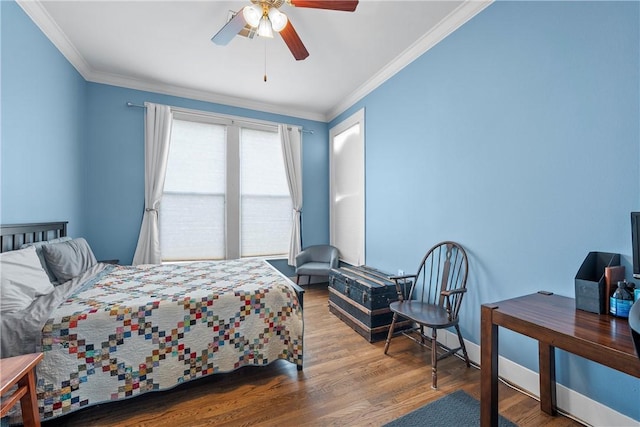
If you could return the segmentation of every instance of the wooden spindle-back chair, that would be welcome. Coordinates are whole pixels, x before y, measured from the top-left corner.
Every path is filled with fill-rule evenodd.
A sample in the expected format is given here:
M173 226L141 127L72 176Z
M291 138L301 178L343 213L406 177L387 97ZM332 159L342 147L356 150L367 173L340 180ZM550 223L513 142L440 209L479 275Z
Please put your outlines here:
M466 286L468 271L468 262L466 252L458 243L445 241L432 246L422 260L416 274L391 277L395 280L399 300L390 304L390 309L394 313L383 353L387 354L390 342L394 334L394 327L400 317L414 321L415 328L401 332L424 346L426 341L431 344L432 378L432 387L437 389L437 361L453 354L461 350L466 364L470 366L469 360L459 326L459 312L464 295L467 290ZM437 341L437 330L455 327L459 342L459 347L451 348ZM419 342L406 332L419 333ZM431 328L431 336L427 336L425 328Z

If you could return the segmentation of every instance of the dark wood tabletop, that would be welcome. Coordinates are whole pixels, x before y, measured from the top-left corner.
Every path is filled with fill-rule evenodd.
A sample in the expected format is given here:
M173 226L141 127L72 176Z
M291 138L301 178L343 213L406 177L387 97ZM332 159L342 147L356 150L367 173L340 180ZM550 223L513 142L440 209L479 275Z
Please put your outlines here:
M636 355L628 320L605 314L598 314L576 309L574 299L558 295L545 295L536 293L487 305L497 307L493 312L493 323L531 337L537 340L597 362L633 376L640 378L640 358Z
M555 355L556 348L581 356L635 377L640 378L640 359L636 353L628 320L605 314L598 314L576 309L575 299L546 292L541 292L481 306L481 423L482 427L497 426L498 420L498 347L499 327L511 330L532 338L538 340L538 350L540 393L540 407L543 412L552 415L557 415L556 398Z

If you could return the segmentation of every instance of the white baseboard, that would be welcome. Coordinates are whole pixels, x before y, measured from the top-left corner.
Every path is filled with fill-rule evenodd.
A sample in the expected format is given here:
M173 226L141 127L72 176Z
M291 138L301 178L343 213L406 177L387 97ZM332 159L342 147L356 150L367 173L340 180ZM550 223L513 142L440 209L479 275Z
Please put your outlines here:
M612 427L617 426L640 426L639 422L579 393L560 384L556 384L557 409L572 418L587 425ZM528 394L534 396L539 399L539 374L499 355L498 369L499 376L523 390ZM470 360L480 367L480 346L465 339L465 345ZM458 339L456 334L448 331L439 334L439 341L450 347L458 347Z

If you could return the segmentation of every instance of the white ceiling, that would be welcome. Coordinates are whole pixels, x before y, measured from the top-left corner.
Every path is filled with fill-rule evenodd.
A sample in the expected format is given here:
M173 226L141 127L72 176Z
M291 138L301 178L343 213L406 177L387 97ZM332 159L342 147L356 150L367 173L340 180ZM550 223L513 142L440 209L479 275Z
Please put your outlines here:
M251 1L192 1L178 0L102 1L18 0L19 4L86 80L271 112L322 121L332 119L486 7L491 1L448 0L442 1L361 0L355 12L346 12L294 7L285 4L279 9L288 16L310 54L306 60L296 61L278 34L273 39L236 37L226 46L215 45L210 39L226 22L230 10L237 11ZM267 82L262 81L266 68Z

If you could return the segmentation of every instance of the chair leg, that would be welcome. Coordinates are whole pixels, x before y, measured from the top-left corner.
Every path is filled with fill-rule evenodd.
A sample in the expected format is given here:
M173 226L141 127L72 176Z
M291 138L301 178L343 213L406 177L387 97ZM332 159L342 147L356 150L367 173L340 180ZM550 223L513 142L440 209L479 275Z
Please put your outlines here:
M384 354L388 354L387 353L390 343L394 330L395 325L398 315L399 314L395 313L394 312L391 324L389 328L388 335L386 341L384 350Z
M459 340L461 349L462 349L466 364L467 367L470 367L470 363L462 335L460 330L459 325L456 324L455 327Z
M432 327L432 352L431 356L432 362L432 388L437 390L437 359L438 361L437 352L437 329Z
M296 275L296 284L300 285L299 284L300 275L299 277L299 275Z

